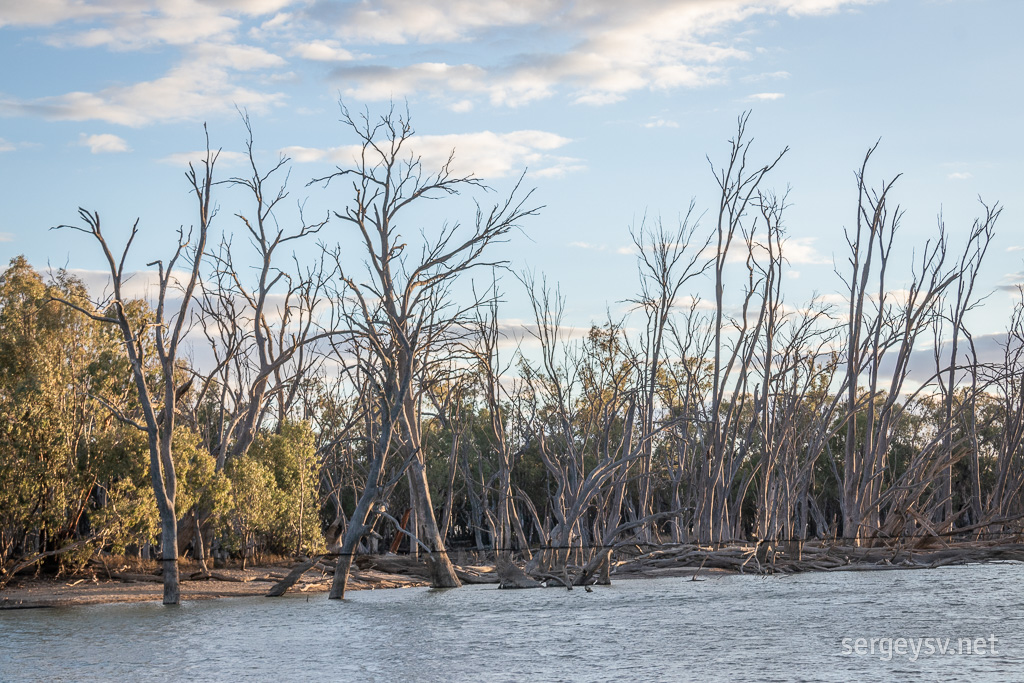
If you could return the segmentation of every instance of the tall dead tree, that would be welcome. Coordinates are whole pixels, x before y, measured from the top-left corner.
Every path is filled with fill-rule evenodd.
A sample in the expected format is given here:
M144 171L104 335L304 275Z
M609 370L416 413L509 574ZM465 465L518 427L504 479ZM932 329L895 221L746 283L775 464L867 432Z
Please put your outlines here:
M735 448L735 436L740 426L738 418L743 409L747 379L759 332L763 328L766 309L762 305L759 312L752 316L750 306L764 282L754 270L755 256L750 229L745 227L749 211L757 201L761 183L789 150L784 148L770 163L750 168L748 158L752 141L746 139L749 111L738 118L736 135L731 140L728 161L718 170L711 161L720 193L715 234L713 239L715 300L712 385L707 410L707 434L694 523L698 539L704 542L728 540L737 533L736 515L730 515L729 493L743 455ZM726 273L734 240L738 237L746 242L748 276L739 316L727 316L725 293Z
M937 318L935 348L936 371L942 403L944 425L943 450L947 463L942 475L941 488L943 500L939 522L945 525L954 524L953 481L954 458L953 427L954 408L961 376L966 372L971 379L971 388L964 397L972 404L968 421L973 425L976 412L974 401L978 391L978 363L961 361L961 343L965 337L972 350L970 333L965 324L965 316L980 303L974 293L978 275L994 233L995 224L1001 212L998 204L991 207L984 204L985 216L974 221L958 266L959 276L954 291L943 297L940 307L941 315ZM980 466L976 439L970 451L969 464L971 483L971 499L972 523L978 523L981 517ZM948 343L948 357L944 357L943 346ZM940 231L944 231L943 218L939 215ZM941 339L943 331L949 335L948 341Z
M925 243L912 260L911 280L902 292L896 292L887 279L894 242L903 215L899 206L891 207L889 195L897 178L872 191L864 175L877 144L868 151L857 175L858 202L856 228L846 233L851 271L842 277L847 287L849 305L846 359L847 424L844 458L842 507L844 536L859 544L878 534L882 524L885 478L891 443L907 402L931 384L934 377L927 378L909 398L902 395L910 370L911 353L918 338L936 319L941 296L962 274L947 265L947 238L941 224L938 237ZM881 367L884 362L893 364L889 381L885 384Z
M230 178L226 183L245 191L249 206L236 213L251 248L256 279L251 282L244 276L230 238L225 236L218 249L210 254L210 269L203 282L201 323L211 340L219 340L221 349L238 348L233 366L220 373L221 391L234 399L217 447L217 467L223 468L226 458L243 455L252 443L266 415L268 399L274 396L279 404L278 424L286 418L286 409L298 391L303 378L318 358L309 348L334 333L319 327L327 284L332 275L320 258L303 267L294 254L280 253L319 233L328 220L306 221L300 203L297 220L291 229L282 228L281 205L288 196L286 178L278 181L279 174L287 170L289 158L282 156L266 171L256 163L252 127L247 115L242 115L247 134L246 145L249 174Z
M698 221L694 216L694 202L674 231L670 230L659 220L650 228L643 224L631 235L636 248L640 285L640 296L632 301L646 318L639 349L634 354L638 360L640 388L639 442L642 450L638 486L638 514L643 517L652 514L653 482L652 472L655 425L661 408L658 404L665 362L668 330L672 313L678 306L685 285L705 272L712 262L705 251L713 239L710 233L702 239L696 236ZM640 530L641 541L648 542L655 540L656 531L652 526Z
M56 226L84 232L94 238L102 250L111 278L112 296L106 307L108 315L98 315L67 301L63 302L95 320L117 326L121 334L142 413L142 422L108 405L119 420L147 434L150 457L150 473L161 524L161 557L163 581L163 604L172 605L180 603L176 505L177 482L172 448L178 401L187 390L178 366L179 355L187 330L186 326L205 255L210 222L215 213L212 202L213 172L218 152L211 151L207 136L207 152L199 171L190 163L187 175L198 209L198 225L189 230L179 228L176 248L168 262L152 261L147 266L157 268L158 286L155 321L151 330L139 325L127 315L124 288L127 277L125 266L132 245L139 232L139 220L133 225L128 239L119 257L115 257L101 229L99 213L80 209L79 214L84 225L66 225ZM143 345L152 334L159 370L156 386L152 387L148 377ZM168 294L173 290L179 298L175 307L169 310ZM179 280L180 272L174 269L180 265L185 265L184 279Z
M340 247L337 255L341 300L349 302L344 325L372 358L377 424L374 429L371 475L346 530L331 597L342 597L350 560L360 538L369 531L368 520L381 494L380 479L392 443L407 468L411 500L416 520L413 536L426 548L434 587L459 586L438 527L428 484L421 438L420 405L416 383L427 358L449 342L451 332L464 325L466 314L477 304L455 305L450 291L456 279L475 267L496 265L485 258L489 246L502 239L525 218L538 211L525 205L526 197L517 197L518 185L506 200L485 211L478 206L473 227L464 230L458 222L429 233L423 228L419 249L409 244L416 236L403 228L400 220L416 221L414 211L426 201L485 186L471 175L456 175L452 169L454 153L435 171L428 171L415 153L414 131L408 117L392 109L377 119L368 115L354 116L342 105L342 122L359 140L352 164L316 181L327 185L334 181L350 180L352 194L345 207L333 213L341 223L355 229L367 273L359 278L344 266Z

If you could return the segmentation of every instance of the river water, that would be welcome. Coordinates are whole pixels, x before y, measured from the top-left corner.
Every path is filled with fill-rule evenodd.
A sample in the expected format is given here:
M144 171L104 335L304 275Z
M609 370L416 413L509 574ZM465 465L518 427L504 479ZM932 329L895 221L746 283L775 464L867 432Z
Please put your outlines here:
M724 576L695 581L679 578L624 580L591 591L558 589L505 591L487 585L451 590L409 589L353 592L344 602L328 601L325 594L187 602L176 609L146 603L0 612L0 681L240 680L385 681L619 681L796 680L819 681L880 680L1024 681L1024 564L994 564L915 571L815 573L783 577ZM961 638L972 641L969 655Z

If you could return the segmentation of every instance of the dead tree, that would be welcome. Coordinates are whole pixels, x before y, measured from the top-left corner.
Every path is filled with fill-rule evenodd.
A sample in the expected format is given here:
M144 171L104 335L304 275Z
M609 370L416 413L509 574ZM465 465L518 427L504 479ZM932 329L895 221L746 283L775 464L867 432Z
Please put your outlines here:
M99 213L80 209L79 214L84 226L63 225L58 227L81 231L93 237L101 248L110 273L112 292L107 315L97 315L67 301L63 302L96 320L117 326L123 339L143 417L142 422L108 405L119 420L147 434L150 454L150 473L161 524L163 603L171 605L180 603L177 530L177 518L175 509L176 479L172 448L178 401L183 393L183 379L178 367L178 359L187 330L186 325L206 252L209 226L215 212L211 198L214 165L219 153L211 150L207 139L207 152L199 171L191 163L187 175L198 209L198 225L189 230L179 229L176 249L166 264L159 260L148 263L149 267L157 266L158 288L154 329L138 328L127 314L123 290L126 280L125 265L132 245L139 232L137 220L119 258L115 257L101 229ZM152 389L142 347L152 333L159 369L157 387ZM168 311L168 294L173 288L180 298L174 311ZM183 282L175 269L180 264L186 265Z
M712 385L706 417L707 440L697 497L694 523L697 537L703 542L727 540L736 534L736 515L731 513L728 496L742 456L734 446L740 423L738 418L744 407L743 397L747 395L746 384L758 334L764 323L764 306L752 317L750 307L764 281L754 271L755 258L752 239L747 233L747 282L739 317L727 320L725 296L725 274L734 240L748 232L744 227L748 211L757 202L760 185L788 151L784 149L769 163L752 169L747 167L751 142L745 138L749 112L739 117L736 136L730 140L729 159L722 168L714 170L720 193L715 234L713 241L715 298ZM730 339L727 327L734 329Z
M965 321L966 315L980 303L974 294L977 277L988 249L1001 208L997 204L991 207L983 204L986 217L975 220L958 266L960 274L954 292L944 297L940 306L941 314L936 320L935 361L942 404L944 427L943 449L946 462L941 481L942 498L941 515L936 521L946 526L954 524L953 487L954 446L952 429L957 390L961 375L966 371L971 379L971 386L965 398L972 404L967 418L971 427L975 425L976 411L975 398L978 394L978 362L961 363L961 343L965 337L971 350L973 346ZM969 463L971 482L971 499L972 523L980 522L982 502L977 442L975 438L970 451ZM942 340L942 332L949 332L949 342ZM948 343L948 358L942 353L944 344ZM944 230L940 214L940 231Z
M370 530L366 522L382 491L374 478L379 476L393 443L408 468L412 502L417 521L414 535L427 548L433 586L459 586L436 521L421 444L420 405L415 383L428 356L440 350L476 303L458 307L449 294L455 280L475 267L495 264L484 259L489 246L504 239L522 220L538 211L525 205L527 197L517 198L518 185L505 201L484 212L478 205L474 227L464 231L458 223L443 227L431 237L423 230L419 251L408 243L414 237L400 228L400 219L414 220L413 211L426 201L485 186L472 176L457 176L452 170L453 155L434 173L427 171L414 151L414 132L408 118L392 110L375 120L367 113L355 117L342 105L342 121L360 142L354 163L316 181L328 185L333 181L351 180L352 196L345 207L333 213L342 224L355 229L367 271L362 279L343 266L341 250L334 252L339 269L339 296L352 304L346 310L345 327L372 356L376 375L377 415L370 477L357 505L357 515L349 522L343 542L341 562L348 561L359 539ZM337 571L331 597L342 597L348 571Z
M242 347L235 355L232 375L221 377L223 397L233 393L232 415L226 421L217 454L217 466L222 469L226 458L243 455L252 443L266 415L269 397L278 399L278 425L287 417L287 408L293 401L306 374L319 359L310 347L333 334L329 323L319 319L327 285L333 274L325 267L322 258L303 268L293 254L281 254L281 250L292 247L318 234L328 219L307 222L300 203L296 226L288 231L281 226L280 205L288 197L286 177L278 183L277 176L286 169L290 160L282 155L269 170L261 170L256 162L252 129L248 116L242 115L247 134L246 145L249 175L230 178L226 184L245 190L251 207L235 214L244 227L255 258L256 281L250 283L237 266L231 238L224 236L218 250L210 254L210 269L203 284L203 325L209 337L220 337L222 348ZM290 256L292 264L281 263Z
M651 521L647 517L628 527L621 524L629 467L642 456L642 444L634 440L637 403L632 364L625 359L621 325L611 322L601 328L593 327L587 339L577 346L564 340L561 320L564 304L561 296L527 276L523 278L535 314L535 327L530 331L542 346L539 366L522 359L523 391L530 394L524 404L531 414L522 418L553 486L548 505L555 524L543 532L543 541L548 547L533 555L525 570L535 576L565 577L571 564L580 568L572 580L598 575L607 579L611 550L619 533Z
M478 310L474 322L475 331L468 348L475 362L474 368L479 395L488 417L489 455L496 471L489 489L494 499L494 510L487 510L495 551L500 561L509 560L514 539L519 551L529 560L532 556L516 506L512 482L512 469L517 458L529 443L525 442L517 449L508 424L517 418L515 412L521 381L511 376L509 364L502 365L500 349L501 336L498 315L498 293L495 288L488 306Z
M672 314L677 307L685 285L705 272L713 262L705 253L713 238L710 233L702 239L696 236L698 221L694 216L695 205L691 202L689 209L675 230L669 231L659 219L655 227L649 228L643 224L631 235L636 248L641 295L632 302L646 318L639 349L635 352L640 393L639 441L642 445L642 456L639 462L638 514L643 517L652 515L653 483L652 471L656 421L662 409L658 402L667 352L667 335ZM639 530L642 542L651 542L657 537L656 530L649 526Z
M990 446L995 456L995 481L986 498L983 514L985 520L990 524L989 531L997 533L1007 530L1001 520L1012 519L1024 512L1022 504L1024 489L1024 287L1018 286L1018 298L1014 305L1005 336L1001 343L1003 354L1002 361L983 368L987 386L994 395L993 420L997 423L994 441Z
M962 275L947 265L947 238L941 227L937 238L926 242L912 263L913 273L901 300L897 301L887 277L894 241L903 214L899 207L890 208L889 195L896 179L882 183L880 190L872 191L865 180L866 167L878 144L868 150L858 175L858 210L855 230L846 232L851 272L844 277L849 299L845 388L848 414L844 458L842 508L843 512L843 535L859 545L878 533L882 523L882 506L889 447L908 398L902 396L913 348L920 334L931 325L938 312L939 297ZM892 374L883 391L882 362L892 362ZM934 377L926 380L913 394L919 393L933 381Z

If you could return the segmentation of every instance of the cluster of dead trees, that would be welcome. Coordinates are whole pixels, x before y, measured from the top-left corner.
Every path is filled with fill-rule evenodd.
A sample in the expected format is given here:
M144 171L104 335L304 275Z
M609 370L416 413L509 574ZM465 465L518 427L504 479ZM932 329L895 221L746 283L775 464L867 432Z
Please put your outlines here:
M742 115L723 164L713 166L719 192L712 209L698 216L695 201L677 226L646 222L632 229L638 274L629 314L576 335L564 319L565 300L542 278L509 272L493 248L540 210L519 186L492 207L474 204L468 220L435 225L422 208L433 200L486 189L478 179L453 173L451 161L429 170L415 154L415 135L406 114L354 115L343 108L343 121L361 149L351 163L309 183L336 207L316 220L286 209L287 158L265 170L258 165L247 118L249 171L223 182L216 178L217 151L187 174L198 216L166 261L152 261L159 282L152 315L140 317L124 292L138 225L117 249L101 228L100 214L82 211L78 225L98 245L110 269L110 297L91 304L55 296L87 318L117 331L128 363L120 400L92 394L118 422L145 435L161 528L166 603L178 602L177 558L184 551L201 558L214 543L216 504L193 494L184 510L176 493L179 432L193 433L216 473L244 460L260 435L305 420L316 442L311 476L298 484L314 492L313 517L324 546L300 540L294 551L336 557L331 598L342 597L356 555L400 549L425 557L434 587L461 585L447 552L453 544L493 552L500 568L520 560L529 575L607 581L613 553L619 547L749 540L758 544L833 537L863 548L894 538L1019 534L1024 513L1024 302L1013 308L1000 361L982 360L966 322L985 297L975 286L1001 209L988 205L970 228L947 232L941 220L932 239L911 249L902 241L893 180L873 186L867 178L872 147L856 175L857 209L834 256L840 306L817 300L795 305L785 299L787 198L769 188L784 151L757 163ZM535 320L513 331L503 322L498 302L521 291L531 304ZM215 238L216 193L238 192L240 208ZM296 523L310 525L308 503Z

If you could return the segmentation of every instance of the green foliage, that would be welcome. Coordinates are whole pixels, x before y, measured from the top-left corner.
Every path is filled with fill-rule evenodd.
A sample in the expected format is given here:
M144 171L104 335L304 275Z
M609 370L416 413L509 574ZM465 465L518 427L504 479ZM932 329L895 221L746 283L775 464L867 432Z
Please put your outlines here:
M90 461L93 454L91 440L98 427L93 417L93 402L87 397L91 390L88 363L101 344L96 324L52 299L57 296L88 309L84 285L65 274L59 274L55 282L48 286L22 257L16 257L0 277L0 482L0 561L32 551L55 548L77 535L95 478Z
M229 547L236 552L248 553L249 549L265 549L283 553L321 551L325 546L319 512L319 470L313 433L308 423L285 421L277 433L261 433L245 455L232 459L227 466L227 475L230 480Z

